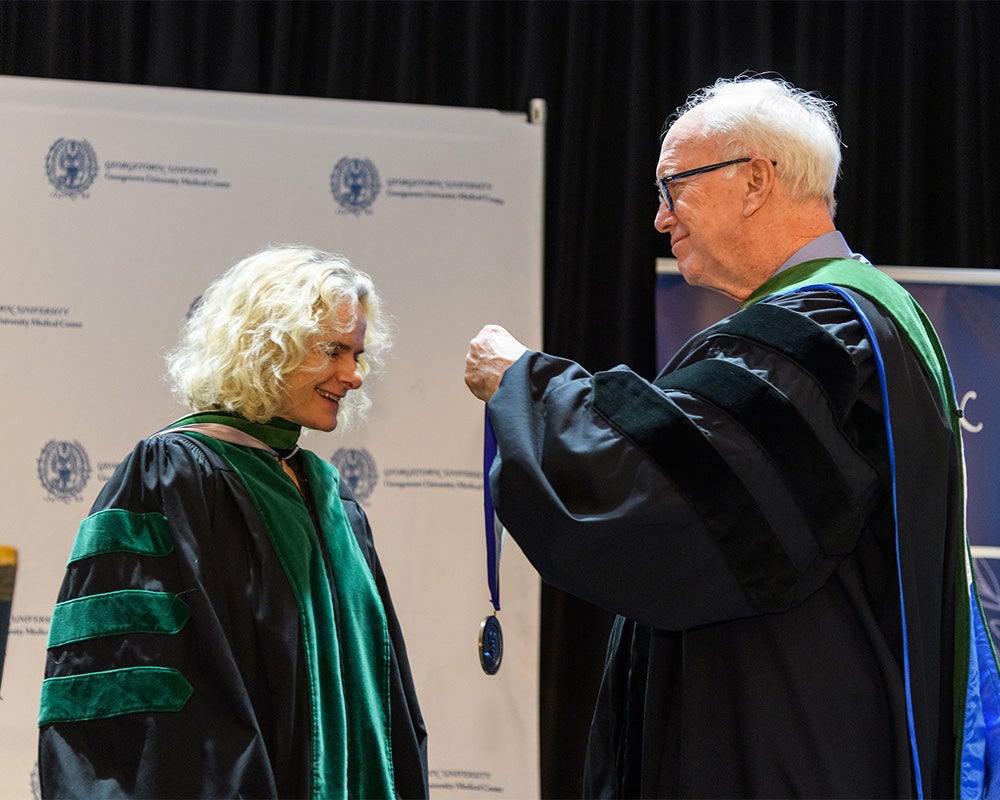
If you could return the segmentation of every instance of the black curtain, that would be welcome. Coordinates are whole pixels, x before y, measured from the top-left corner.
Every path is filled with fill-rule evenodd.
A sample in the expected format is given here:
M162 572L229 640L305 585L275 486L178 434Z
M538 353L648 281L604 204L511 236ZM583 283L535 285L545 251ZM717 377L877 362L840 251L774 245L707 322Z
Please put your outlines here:
M247 92L523 110L534 97L547 99L544 318L545 349L577 360L594 371L625 362L646 376L654 375L654 259L669 254L668 242L651 229L656 203L652 180L662 121L695 88L744 71L773 72L836 101L846 147L837 223L853 247L880 264L994 268L1000 266L1000 158L996 144L1000 131L1000 4L992 2L724 2L673 0L658 2L494 2L250 1L53 2L4 0L0 6L0 74ZM541 717L542 797L578 797L584 742L603 657L609 614L544 585L542 594Z

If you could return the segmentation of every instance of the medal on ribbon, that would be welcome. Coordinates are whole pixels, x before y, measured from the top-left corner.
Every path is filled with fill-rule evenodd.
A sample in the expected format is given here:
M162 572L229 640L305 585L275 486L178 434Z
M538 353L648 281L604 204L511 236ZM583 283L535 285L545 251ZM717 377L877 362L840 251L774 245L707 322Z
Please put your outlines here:
M488 584L494 613L484 619L480 626L478 646L480 662L483 670L487 675L493 675L497 673L501 665L503 654L503 639L501 626L497 614L500 609L499 586L499 570L504 532L503 527L495 513L490 491L489 478L490 469L497 454L497 443L490 419L488 408L486 408L484 427L484 506Z

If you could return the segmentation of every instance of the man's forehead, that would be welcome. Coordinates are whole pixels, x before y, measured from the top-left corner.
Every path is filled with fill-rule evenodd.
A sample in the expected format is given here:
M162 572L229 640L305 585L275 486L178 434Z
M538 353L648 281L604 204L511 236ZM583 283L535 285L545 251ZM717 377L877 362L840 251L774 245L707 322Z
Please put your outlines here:
M713 143L701 135L700 128L694 121L689 122L684 116L674 124L662 142L658 164L658 169L661 173L665 167L675 167L682 164L688 169L691 165L686 162L714 149Z

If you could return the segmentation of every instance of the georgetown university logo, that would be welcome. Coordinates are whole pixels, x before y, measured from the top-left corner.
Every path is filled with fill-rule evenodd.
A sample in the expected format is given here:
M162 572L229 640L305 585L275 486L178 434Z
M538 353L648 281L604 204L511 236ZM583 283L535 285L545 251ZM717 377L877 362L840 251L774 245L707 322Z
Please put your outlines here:
M37 471L40 482L50 499L63 501L78 500L90 476L91 468L86 452L78 442L50 440L43 448L37 462Z
M77 140L60 138L51 145L46 158L46 171L49 181L56 190L56 195L74 198L87 196L87 191L93 183L98 171L98 162L96 152L86 140Z
M365 449L339 448L330 459L340 474L342 479L346 481L359 503L367 500L376 486L378 477L375 461L369 452Z
M372 162L367 159L344 157L337 162L331 175L330 184L331 192L342 211L358 215L364 212L370 213L371 207L381 188L378 172Z

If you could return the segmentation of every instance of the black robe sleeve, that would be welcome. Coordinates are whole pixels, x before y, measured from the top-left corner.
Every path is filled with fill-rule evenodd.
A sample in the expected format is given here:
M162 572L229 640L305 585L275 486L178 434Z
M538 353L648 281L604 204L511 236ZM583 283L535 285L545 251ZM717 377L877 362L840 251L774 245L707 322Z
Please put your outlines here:
M591 375L573 362L529 352L507 371L489 407L500 450L490 478L498 515L544 579L617 614L588 746L585 791L589 797L907 797L915 794L908 704L911 708L925 797L952 793L955 733L951 722L956 561L962 551L960 464L956 460L952 428L933 382L891 320L869 301L855 297L871 321L885 366L895 442L899 530L896 535L888 442L875 351L860 318L836 291L795 292L751 306L694 337L651 383L623 368ZM899 576L904 586L909 647L904 658Z
M862 443L860 426L879 424L870 350L852 313L833 298L791 300L805 315L776 304L767 308L798 322L812 342L802 353L778 352L771 343L748 338L742 328L723 324L692 341L652 384L623 368L591 375L572 362L531 352L510 368L489 405L501 455L491 478L498 514L529 559L548 582L616 613L662 629L679 630L705 623L785 609L817 589L856 542L862 519L882 499L884 453ZM834 377L852 396L829 396ZM824 327L833 325L842 333L837 339Z
M226 460L188 436L169 434L140 442L102 490L87 520L99 519L107 531L79 536L59 596L59 604L98 597L171 598L178 626L136 621L139 604L132 602L121 612L130 631L95 637L58 636L50 642L44 675L57 683L48 697L58 700L42 707L39 746L39 770L43 797L298 798L309 796L311 785L311 711L299 612L292 590L244 484ZM425 737L400 632L365 516L345 487L345 509L383 598L391 640L391 698L397 793L402 797L427 797ZM121 688L98 708L92 692L76 696L63 691L81 674L108 673ZM173 692L164 703L154 677L168 675ZM131 683L146 681L137 691Z
M303 761L310 748L301 733L307 710L293 692L294 676L300 673L297 613L286 579L273 558L265 531L238 477L225 462L184 436L167 436L139 443L101 492L90 515L112 508L130 512L110 534L112 544L102 549L87 548L69 563L58 603L123 591L168 593L180 599L188 609L187 623L176 633L130 633L68 642L49 647L45 678L71 678L81 674L148 667L173 670L191 686L190 697L177 710L118 713L112 708L93 718L87 696L80 699L78 713L41 725L39 767L43 797L249 797L304 796L309 790L308 771ZM164 519L170 532L167 548L130 550L129 540L141 538L137 521L148 517L148 524ZM283 709L270 699L270 693L290 703Z

